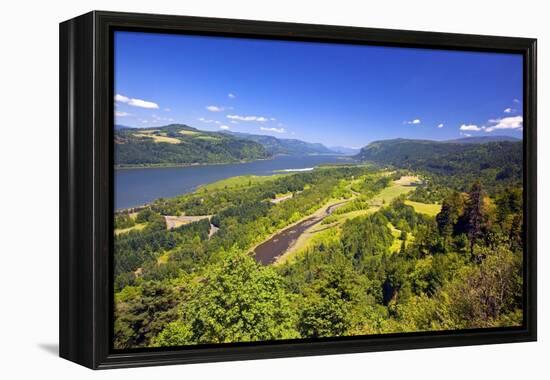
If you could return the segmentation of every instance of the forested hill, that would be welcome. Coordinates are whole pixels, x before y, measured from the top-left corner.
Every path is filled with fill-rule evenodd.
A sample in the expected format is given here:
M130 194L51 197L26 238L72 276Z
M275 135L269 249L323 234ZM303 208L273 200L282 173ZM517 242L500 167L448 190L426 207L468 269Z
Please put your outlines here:
M474 136L470 137L465 137L457 139L443 141L449 143L460 143L464 144L468 143L473 144L477 144L493 142L500 142L505 141L514 142L518 142L522 141L521 139L509 136Z
M320 143L311 143L296 139L283 139L265 135L258 135L234 132L223 132L225 133L240 138L260 143L270 154L287 154L291 155L310 154L331 154L336 153Z
M435 175L451 177L458 176L466 183L473 179L485 179L487 183L494 184L498 182L502 183L519 182L522 177L522 142L503 141L483 143L469 143L441 142L426 140L394 139L373 142L363 148L356 158L362 161L368 161L380 164L415 170L425 171Z
M164 127L144 128L127 128L115 129L115 164L120 167L141 166L182 165L191 164L222 163L237 162L268 158L272 155L259 143L222 133L202 131L185 125L173 124Z

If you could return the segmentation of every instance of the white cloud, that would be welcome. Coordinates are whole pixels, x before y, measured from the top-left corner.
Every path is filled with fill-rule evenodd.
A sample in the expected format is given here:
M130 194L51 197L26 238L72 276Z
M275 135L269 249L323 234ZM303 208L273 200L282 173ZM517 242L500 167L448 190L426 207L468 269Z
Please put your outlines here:
M516 98L515 99L514 97L513 102L519 104L520 102L520 100Z
M470 137L473 135L466 133L463 135L466 137Z
M441 123L437 125L437 128L442 128L445 126L443 125L445 124Z
M115 111L115 116L120 117L130 116L131 114L127 112L121 111Z
M515 109L513 109L509 107L510 108L506 108L503 112L506 113L511 113L515 112Z
M207 110L211 112L221 112L226 108L222 107L213 105L210 105L206 107Z
M231 120L230 123L234 124L238 124L238 122L234 120Z
M219 128L223 130L228 130L230 127L226 125L220 125L220 126Z
M129 102L130 98L127 97L119 94L116 94L114 100L115 98L115 102L120 102L125 103Z
M200 118L198 118L198 120L204 123L213 123L219 125L221 124L221 122L216 120L210 119L206 119L202 117Z
M142 108L151 109L157 109L160 107L156 103L139 99L131 99L128 103L128 105Z
M264 131L280 133L284 133L285 131L285 129L283 128L278 128L260 127L260 130Z
M247 121L251 121L264 122L268 121L268 118L261 116L251 116L231 115L227 115L227 119L228 118L232 120Z
M462 124L460 128L461 131L479 131L482 129L476 125L471 124L469 125Z
M229 93L228 96L230 99L235 99L236 97L236 95L232 93Z
M492 125L484 129L487 132L491 132L495 130L504 129L521 130L523 127L523 116L511 116L513 117L508 117L497 119L490 119L489 121Z
M416 125L421 124L421 120L419 119L412 119L414 120L407 121L404 123L411 125Z
M142 108L151 109L157 109L159 108L158 104L153 102L135 98L130 98L126 96L120 94L116 94L115 97L115 101L118 102L128 104L128 105Z

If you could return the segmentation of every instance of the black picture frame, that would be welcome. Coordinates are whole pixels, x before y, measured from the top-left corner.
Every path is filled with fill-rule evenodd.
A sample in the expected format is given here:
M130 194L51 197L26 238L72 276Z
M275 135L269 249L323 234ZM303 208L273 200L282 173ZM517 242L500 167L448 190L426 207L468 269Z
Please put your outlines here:
M60 356L90 368L97 369L297 356L330 354L535 341L537 336L536 251L537 196L536 141L536 39L394 30L226 19L93 11L60 24L60 304ZM518 328L379 335L375 336L322 339L311 341L277 341L262 343L218 345L122 352L112 350L112 296L113 166L113 49L112 38L114 30L126 30L291 40L457 50L519 53L523 56L524 70L523 106L524 124L524 210L525 232L524 273L524 325Z

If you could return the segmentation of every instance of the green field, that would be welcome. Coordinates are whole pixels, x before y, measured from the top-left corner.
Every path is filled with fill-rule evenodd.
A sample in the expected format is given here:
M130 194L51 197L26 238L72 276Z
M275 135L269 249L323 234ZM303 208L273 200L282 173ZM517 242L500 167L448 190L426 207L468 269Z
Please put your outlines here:
M389 227L394 238L394 240L390 248L390 252L399 252L400 248L401 248L402 240L400 240L401 232L400 230L395 227L392 223L388 223L388 227Z
M115 229L114 231L115 235L119 235L134 230L138 231L142 230L146 227L147 223L138 223L131 227L120 229Z
M274 175L266 176L248 175L232 177L215 182L205 185L199 187L199 191L214 191L228 188L227 189L252 186L257 185L271 181L273 181L277 179L290 174L276 174Z
M416 212L424 214L431 216L434 216L438 214L441 210L441 205L439 204L429 204L407 200L406 199L405 204L412 206L415 210Z
M185 135L197 135L198 133L197 131L185 130L180 130L179 133Z
M392 223L389 223L388 226L389 227L394 238L394 240L390 248L390 252L395 253L400 251L402 246L403 240L401 240L401 230L397 229ZM413 240L414 242L414 237L410 232L409 234L407 234L406 243L407 247Z
M385 188L377 195L373 198L371 204L374 206L381 206L389 203L396 198L402 195L407 194L415 190L417 186L413 186L412 183L419 181L417 177L402 177L402 179L395 181L389 186Z

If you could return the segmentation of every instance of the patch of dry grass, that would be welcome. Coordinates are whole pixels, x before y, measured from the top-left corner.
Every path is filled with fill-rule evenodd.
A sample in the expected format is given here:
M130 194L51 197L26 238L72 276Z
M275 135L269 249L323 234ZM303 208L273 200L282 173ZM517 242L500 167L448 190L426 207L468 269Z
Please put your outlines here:
M183 135L197 135L198 133L199 132L187 130L180 130L179 133Z
M430 216L434 216L438 214L441 210L441 205L439 204L429 204L407 200L406 199L405 204L412 206L414 208L415 212L425 214Z
M146 133L135 133L134 136L137 137L151 138L153 139L155 143L165 143L176 144L180 144L181 142L179 139L171 137L161 135L157 135Z
M146 223L138 223L140 224L135 224L134 226L126 228L120 229L115 229L114 231L115 235L119 235L134 230L138 231L144 229L146 225Z

